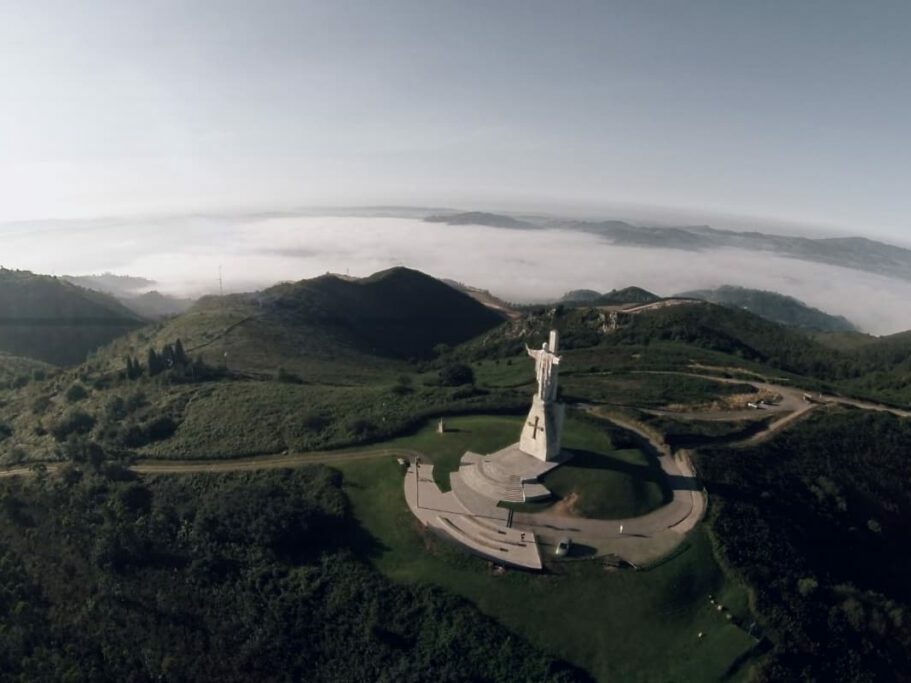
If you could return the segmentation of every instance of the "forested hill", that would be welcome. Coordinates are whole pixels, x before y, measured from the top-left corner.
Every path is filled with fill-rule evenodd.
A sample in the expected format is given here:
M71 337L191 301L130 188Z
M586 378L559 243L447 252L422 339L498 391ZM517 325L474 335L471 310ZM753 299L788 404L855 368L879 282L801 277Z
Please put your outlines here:
M423 273L405 268L393 268L362 279L353 280L331 275L274 287L263 292L264 305L270 308L270 314L292 322L296 319L322 323L347 336L351 343L379 354L400 358L432 356L434 346L441 344L455 345L472 338L501 323L504 317L466 294Z
M839 332L856 331L856 327L844 317L832 315L810 306L795 298L774 292L731 286L724 286L711 290L692 290L677 296L695 298L726 306L745 309L768 320L786 325L814 331L827 332Z
M111 296L79 287L59 278L34 274L30 272L0 269L0 351L61 365L75 364L84 360L87 353L144 323L143 319L125 307Z
M143 332L118 340L100 354L99 362L120 370L126 355L144 359L149 347L161 348L179 338L189 354L215 366L228 363L233 370L272 374L280 367L311 380L338 382L394 368L408 360L434 357L436 347L457 345L499 325L505 317L464 293L428 275L404 268L394 268L360 279L330 275L278 285L256 293L203 297L186 312Z
M375 355L404 359L430 357L438 344L456 345L501 324L503 317L469 296L430 276L407 268L392 268L361 279L351 279L330 275L269 288L258 297L258 306L264 321L285 327L306 326L316 335L331 335L339 345Z

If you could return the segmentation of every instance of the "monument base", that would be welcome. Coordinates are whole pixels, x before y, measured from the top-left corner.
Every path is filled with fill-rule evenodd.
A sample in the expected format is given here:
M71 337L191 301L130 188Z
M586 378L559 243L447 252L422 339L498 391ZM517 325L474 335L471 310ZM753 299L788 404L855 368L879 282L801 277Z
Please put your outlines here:
M561 403L546 402L535 396L520 438L519 447L522 452L544 461L557 460L561 449L562 433L565 414L565 406Z

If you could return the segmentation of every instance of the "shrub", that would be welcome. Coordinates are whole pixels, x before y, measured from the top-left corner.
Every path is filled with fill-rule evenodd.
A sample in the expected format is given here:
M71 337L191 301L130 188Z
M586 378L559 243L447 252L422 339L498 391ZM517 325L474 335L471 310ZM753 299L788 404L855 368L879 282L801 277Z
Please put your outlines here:
M280 367L276 373L276 380L280 382L295 384L302 384L303 380L297 375Z
M95 424L95 418L81 410L72 410L59 419L50 429L51 433L57 441L61 442L67 439L70 434L85 434L91 431Z
M64 395L65 399L70 403L75 403L88 397L89 394L87 389L79 382L74 382L67 390Z
M48 396L39 396L32 402L31 409L33 414L38 415L43 415L52 404L51 398Z
M163 440L168 438L173 435L177 428L177 423L169 416L164 416L153 420L148 423L145 428L146 435L149 442Z
M376 432L377 428L372 422L366 419L360 418L350 422L348 426L348 431L356 438L361 440L369 438Z
M458 386L466 384L473 384L475 380L472 368L467 365L460 363L453 363L445 366L441 369L439 374L440 384L444 386Z

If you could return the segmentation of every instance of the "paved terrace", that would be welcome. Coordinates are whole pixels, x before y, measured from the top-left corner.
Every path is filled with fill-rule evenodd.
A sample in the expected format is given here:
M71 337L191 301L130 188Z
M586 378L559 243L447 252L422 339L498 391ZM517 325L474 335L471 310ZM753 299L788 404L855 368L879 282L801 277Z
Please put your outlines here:
M480 556L500 564L526 569L541 570L543 565L534 532L506 527L509 512L481 496L476 501L480 508L475 512L470 512L462 503L453 491L443 493L433 479L433 466L425 464L416 465L413 461L409 466L404 479L404 489L406 501L413 514L426 526L441 532Z

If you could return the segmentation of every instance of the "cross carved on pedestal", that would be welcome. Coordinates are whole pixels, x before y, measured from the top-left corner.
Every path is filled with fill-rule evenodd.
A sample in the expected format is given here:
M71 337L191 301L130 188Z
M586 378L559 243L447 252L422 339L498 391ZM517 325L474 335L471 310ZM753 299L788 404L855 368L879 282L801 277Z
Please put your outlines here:
M533 429L532 434L532 438L536 440L538 431L544 431L544 427L539 425L540 420L540 416L536 415L534 419L534 423L528 421L528 426L532 426Z

